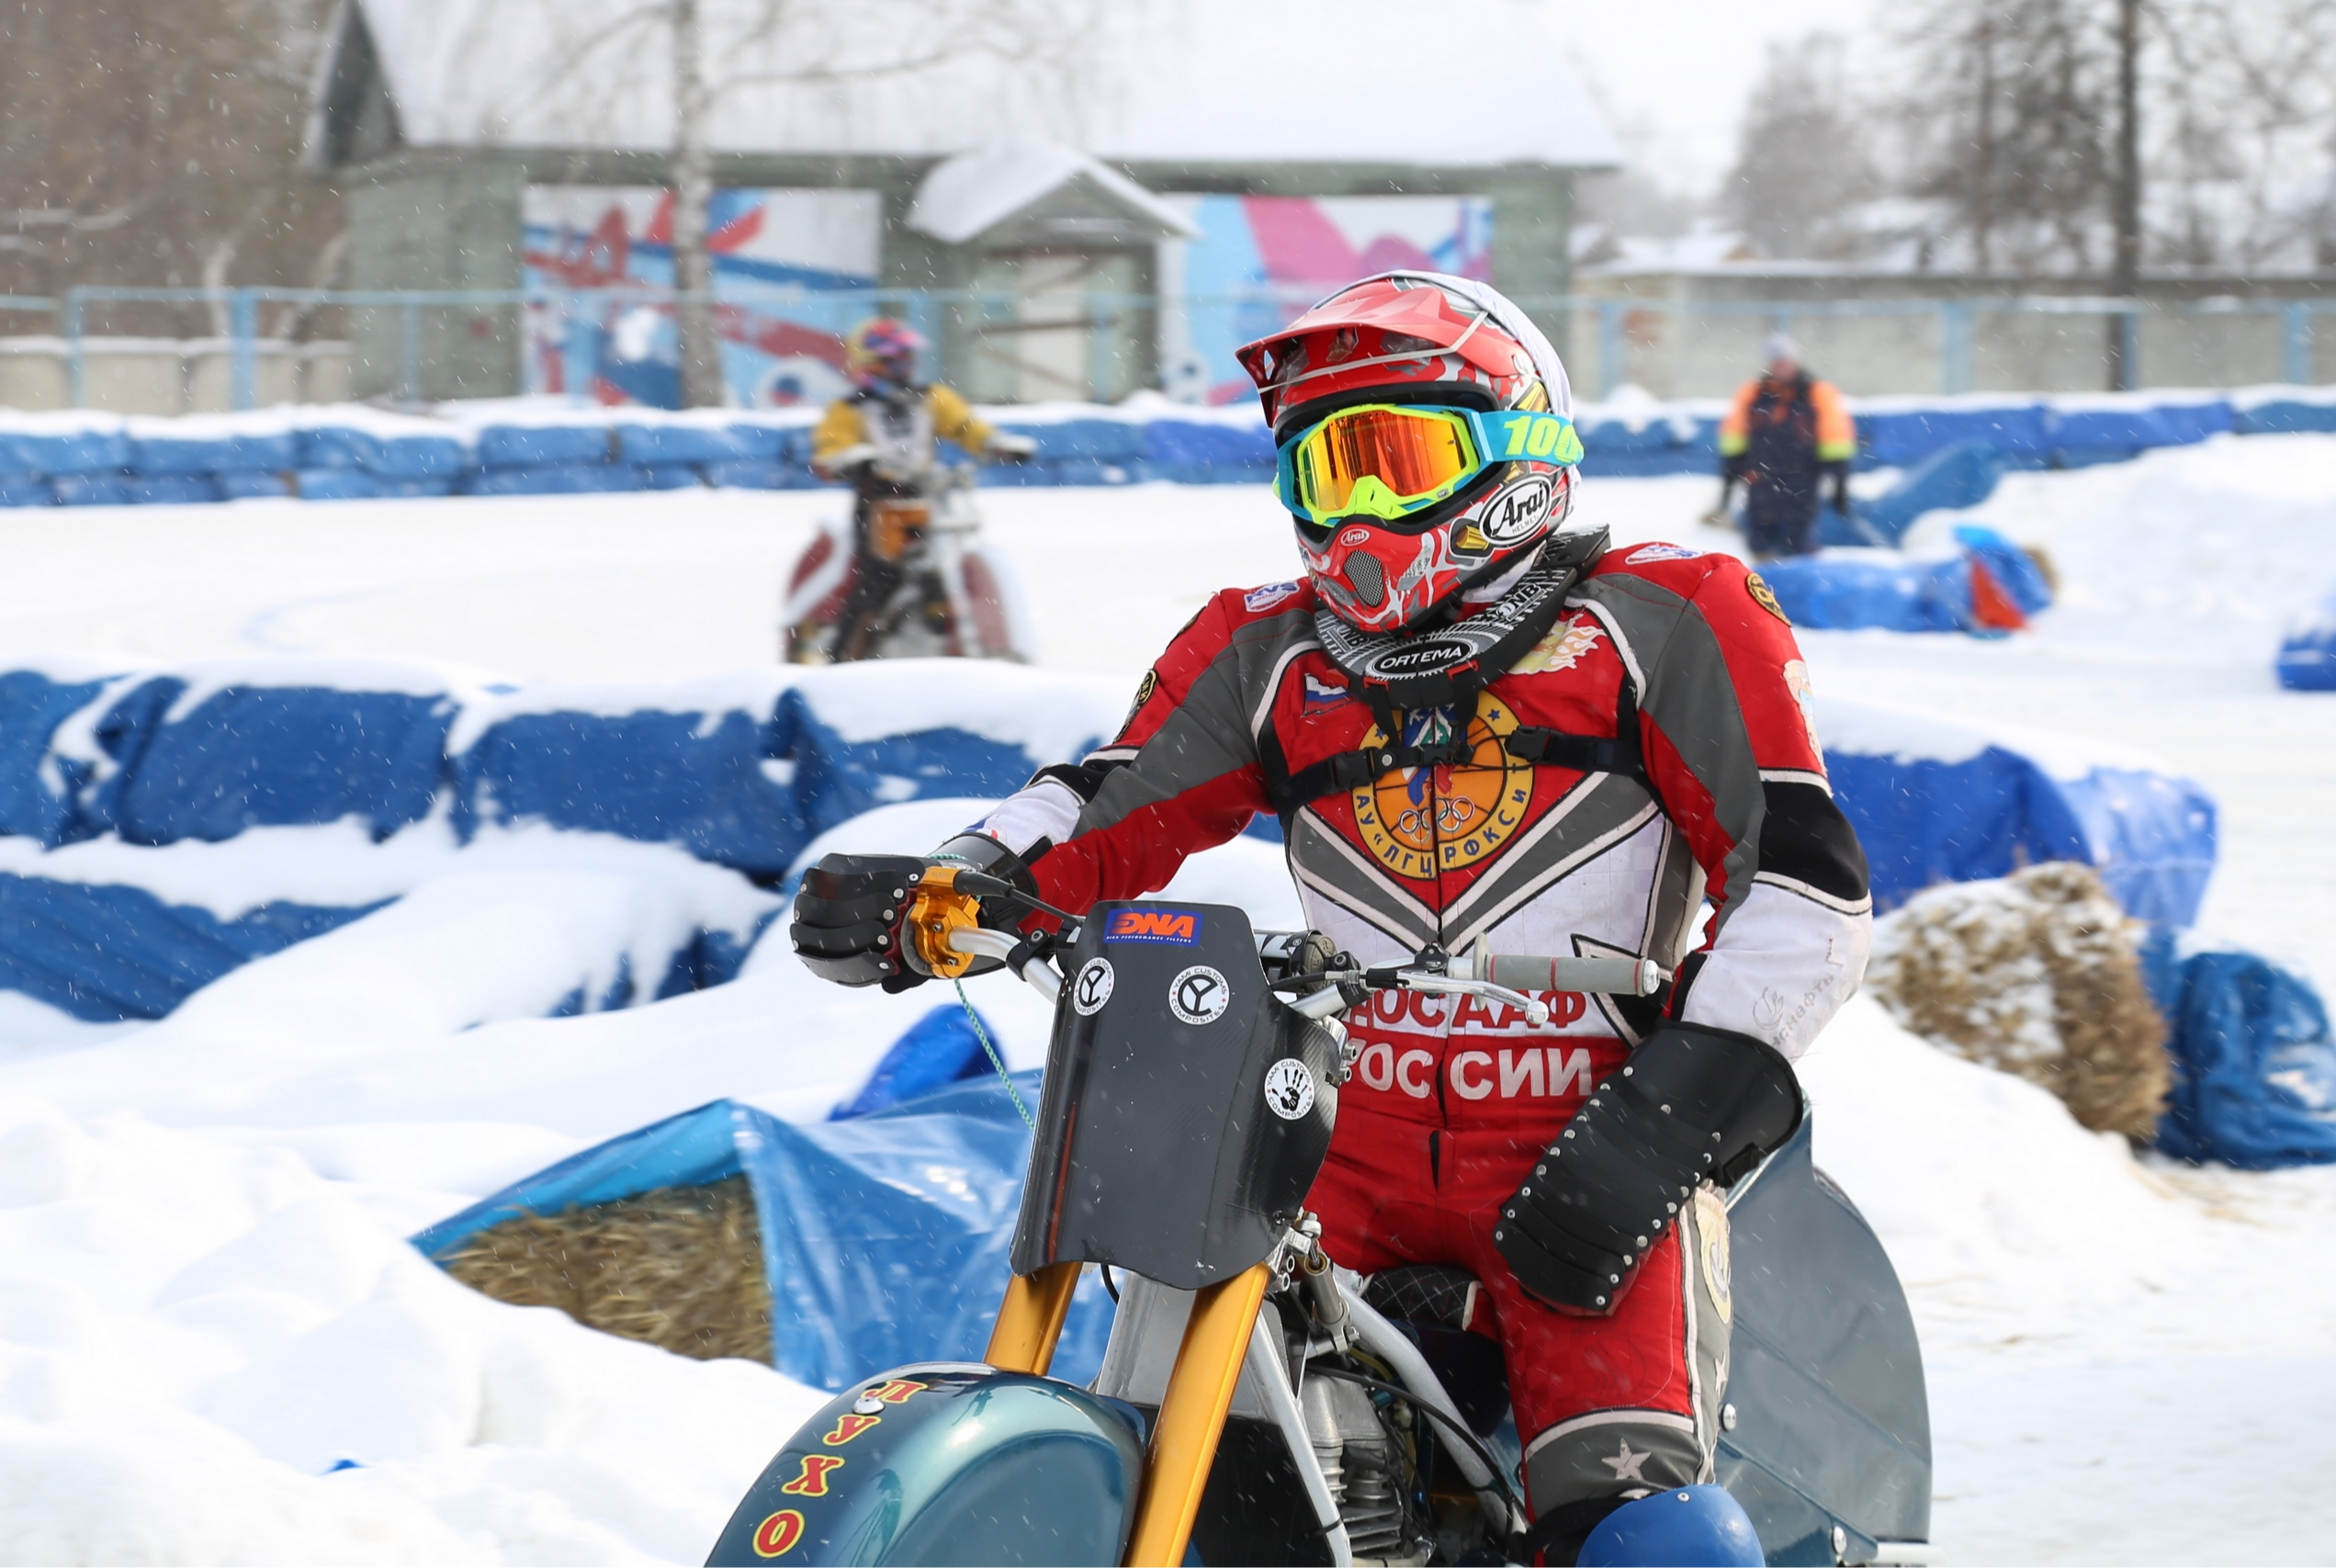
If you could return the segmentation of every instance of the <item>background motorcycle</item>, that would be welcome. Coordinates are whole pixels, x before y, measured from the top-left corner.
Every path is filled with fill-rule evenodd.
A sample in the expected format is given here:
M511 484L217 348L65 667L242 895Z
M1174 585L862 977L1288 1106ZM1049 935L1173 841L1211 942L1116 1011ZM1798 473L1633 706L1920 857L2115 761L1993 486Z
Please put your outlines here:
M869 548L878 558L898 564L901 582L875 613L855 650L842 648L842 619L859 566L851 517L822 519L820 533L795 564L780 615L782 655L787 662L818 664L854 658L964 657L1028 660L1032 646L1019 589L1010 567L982 547L972 464L935 463L920 470L878 475L894 493L869 498Z

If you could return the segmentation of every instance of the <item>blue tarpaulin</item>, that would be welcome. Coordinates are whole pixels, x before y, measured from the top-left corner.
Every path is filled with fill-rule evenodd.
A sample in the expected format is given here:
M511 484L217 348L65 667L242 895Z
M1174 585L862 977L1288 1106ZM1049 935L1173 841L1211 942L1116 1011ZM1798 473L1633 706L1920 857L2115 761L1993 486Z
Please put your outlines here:
M1076 759L1032 757L1021 745L954 728L922 729L861 741L847 740L823 719L803 687L790 689L781 700L779 724L794 762L794 788L804 819L807 840L882 804L924 796L1000 797L1021 788L1042 764ZM1098 735L1078 749L1078 756L1101 742Z
M1912 558L1879 549L1846 548L1765 562L1759 570L1794 626L1804 629L1883 629L1904 632L1947 632L1969 629L1970 623L1970 581L1967 557Z
M0 834L35 839L51 848L85 835L78 793L92 775L89 762L58 754L52 745L58 726L98 698L106 684L103 680L62 681L39 671L20 670L0 672Z
M2280 685L2297 691L2336 691L2336 593L2332 593L2315 615L2290 632L2284 641L2274 665Z
M2167 1022L2176 1074L2156 1146L2174 1157L2258 1169L2336 1162L2336 1047L2326 1010L2317 993L2299 976L2255 954L2214 951L2176 957L2171 933L2159 933L2144 953L2144 968Z
M2210 797L2190 782L2131 770L2097 768L2071 780L2056 779L2035 761L2002 746L1986 746L1970 754L1946 758L1828 748L1824 756L1836 797L1865 847L1876 908L1886 911L1930 885L2003 876L2026 864L2063 859L2093 865L2129 915L2184 927L2195 920L2217 857L2217 812Z
M755 1202L773 1305L773 1360L783 1374L827 1390L913 1360L981 1359L1005 1284L1031 1136L1002 1085L991 1076L863 1117L807 1126L791 1124L734 1101L718 1100L598 1145L502 1190L412 1238L425 1256L443 1259L480 1229L525 1213L550 1214L672 1186L704 1184L743 1174ZM1112 1304L1090 1277L1076 1298L1055 1359L1054 1375L1084 1383L1100 1369ZM1024 1101L1036 1104L1040 1074L1016 1076Z
M2048 434L2048 410L2041 401L2019 400L1992 405L1958 401L1931 406L1907 406L1904 400L1891 400L1881 406L1857 409L1855 415L1862 456L1874 467L1914 466L1947 446L1976 443L1992 447L2014 467L2042 467L2053 446Z
M474 465L472 449L457 437L423 433L385 434L343 426L322 426L299 431L297 462L286 466L306 470L352 469L388 479L456 479Z
M1002 422L1000 427L1034 441L1038 459L1054 463L1088 459L1124 466L1146 457L1146 425L1142 422L1127 419L1078 418L1058 421L1014 422L1010 418Z
M1993 494L2006 465L2001 450L1985 442L1964 441L1941 448L1905 472L1889 492L1857 505L1858 515L1879 536L1878 543L1897 546L1918 517L1933 510L1967 508L1981 504Z
M144 475L186 475L287 470L297 466L299 442L294 432L276 432L178 437L164 434L144 434L131 438L129 468Z
M11 430L0 423L0 474L51 478L69 475L116 474L127 468L132 455L129 438L118 429L97 428L65 432Z
M703 859L754 873L782 874L809 838L793 784L774 777L762 764L789 753L791 721L738 710L717 714L647 710L621 716L565 712L518 714L498 721L452 761L456 783L455 824L466 838L482 824L527 820L681 846Z
M2304 433L2336 434L2336 401L2309 400L2297 398L2275 398L2233 409L2233 428L2243 434L2300 434Z
M475 460L485 468L536 468L549 465L579 465L606 463L610 459L612 445L609 428L601 424L557 425L524 425L491 424L479 430Z
M117 700L96 725L96 737L116 767L85 798L84 833L108 830L129 842L156 845L188 840L221 841L253 826L319 825L358 815L380 839L427 816L439 791L444 746L457 706L448 696L303 687L231 686L211 694L181 716L170 713L187 688L183 680L164 675L141 682Z
M1972 568L1975 560L2024 614L2033 615L2050 605L2050 589L2030 556L1992 530L1965 525L1955 529L1959 553L1953 556L1909 556L1880 549L1829 549L1811 556L1781 558L1763 565L1760 571L1793 624L1806 629L1884 629L1909 633L1988 630L1974 604Z
M994 1044L997 1034L985 1019L976 1023L964 1006L954 1003L934 1007L900 1036L886 1054L856 1095L832 1111L829 1120L844 1120L868 1115L993 1070L991 1053L983 1043L984 1032Z
M106 1021L164 1017L197 989L243 964L331 931L380 906L325 908L286 901L268 903L227 920L199 908L171 905L142 888L115 885L96 886L0 873L0 988L15 990L86 1021Z

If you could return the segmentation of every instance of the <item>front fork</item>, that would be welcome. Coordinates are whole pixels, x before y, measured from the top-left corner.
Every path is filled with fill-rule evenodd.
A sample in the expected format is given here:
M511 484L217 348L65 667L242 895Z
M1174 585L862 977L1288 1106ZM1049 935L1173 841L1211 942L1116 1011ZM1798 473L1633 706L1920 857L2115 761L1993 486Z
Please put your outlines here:
M1244 1365L1256 1322L1276 1271L1271 1258L1196 1293L1154 1428L1126 1559L1127 1563L1168 1568L1182 1562ZM984 1359L998 1370L1045 1375L1083 1266L1063 1261L1010 1280Z

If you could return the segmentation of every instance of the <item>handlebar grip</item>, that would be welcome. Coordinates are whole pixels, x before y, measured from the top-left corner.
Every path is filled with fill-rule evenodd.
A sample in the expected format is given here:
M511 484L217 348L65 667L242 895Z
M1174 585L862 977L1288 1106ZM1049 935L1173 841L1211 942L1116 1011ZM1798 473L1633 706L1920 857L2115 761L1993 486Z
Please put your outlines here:
M1667 976L1653 961L1637 958L1478 954L1473 964L1476 977L1522 992L1574 992L1642 996L1655 994Z

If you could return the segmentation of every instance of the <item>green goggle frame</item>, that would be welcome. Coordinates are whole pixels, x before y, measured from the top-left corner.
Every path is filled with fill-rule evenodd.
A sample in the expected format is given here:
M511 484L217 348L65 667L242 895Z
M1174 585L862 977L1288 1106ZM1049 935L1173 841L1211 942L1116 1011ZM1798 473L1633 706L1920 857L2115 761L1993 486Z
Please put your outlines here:
M1360 514L1395 521L1446 501L1488 468L1519 459L1569 466L1582 461L1583 446L1571 419L1545 412L1506 411L1487 412L1461 407L1382 403L1345 408L1293 434L1278 447L1275 488L1280 500L1292 513L1321 526Z

